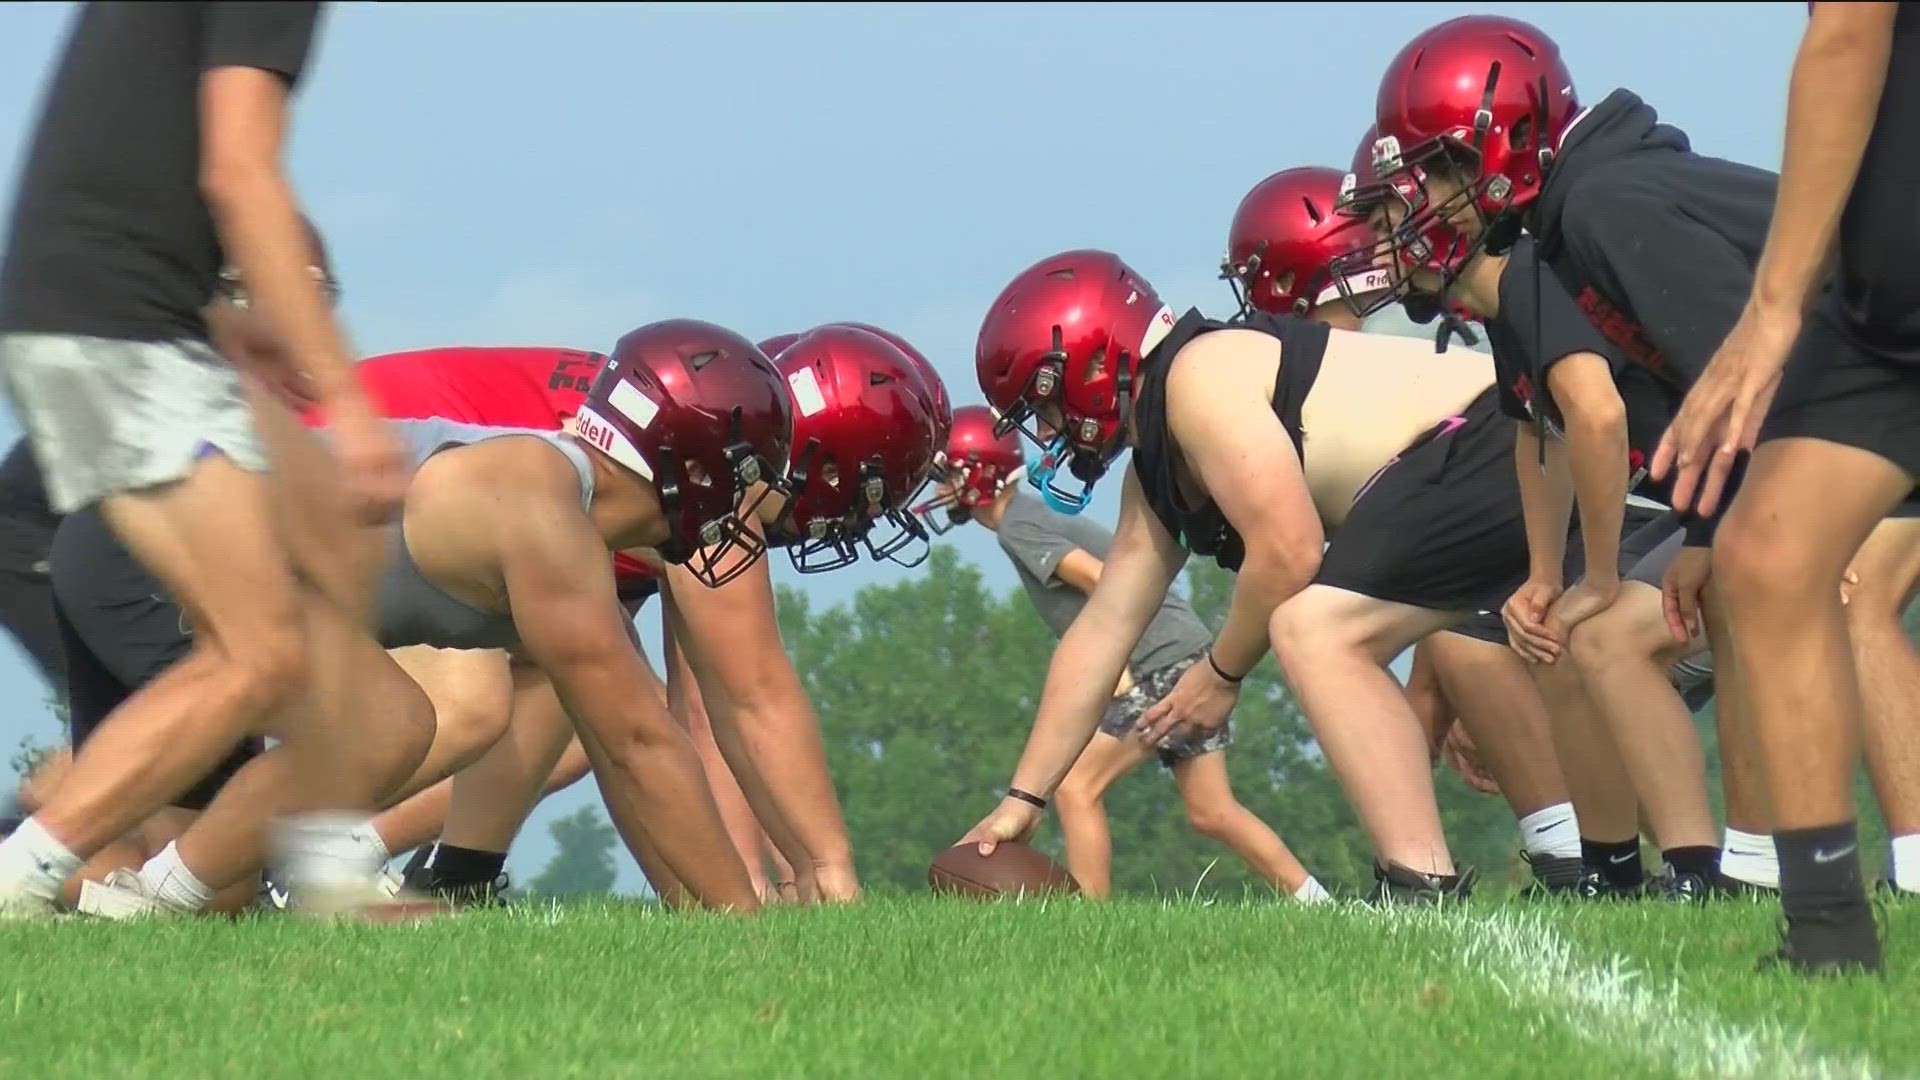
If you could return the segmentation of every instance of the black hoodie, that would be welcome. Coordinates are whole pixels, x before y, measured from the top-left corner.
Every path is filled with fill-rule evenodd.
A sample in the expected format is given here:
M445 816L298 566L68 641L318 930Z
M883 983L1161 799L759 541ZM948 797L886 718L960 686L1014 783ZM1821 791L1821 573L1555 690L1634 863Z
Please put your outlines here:
M1524 220L1542 255L1596 329L1668 390L1673 408L1702 373L1749 301L1754 269L1765 242L1779 178L1771 171L1694 153L1685 132L1659 121L1655 110L1630 91L1619 89L1578 119L1568 133L1542 191ZM1689 520L1689 543L1704 544L1711 538L1713 522Z
M1684 131L1660 122L1654 109L1628 90L1617 90L1575 122L1526 221L1545 259L1567 285L1596 327L1631 357L1677 390L1690 389L1735 323L1749 298L1754 267L1763 248L1775 198L1778 176L1766 170L1693 153Z

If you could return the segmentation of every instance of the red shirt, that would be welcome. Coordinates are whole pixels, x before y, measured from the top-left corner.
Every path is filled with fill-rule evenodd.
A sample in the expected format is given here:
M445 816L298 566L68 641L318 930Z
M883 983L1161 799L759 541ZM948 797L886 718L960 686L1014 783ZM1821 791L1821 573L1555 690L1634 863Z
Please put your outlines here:
M548 347L451 347L406 351L367 358L356 366L356 374L379 414L390 419L441 419L480 425L557 430L578 410L605 356L589 351ZM622 553L614 553L615 575L620 581L657 576L649 565ZM316 406L302 413L302 420L310 426L323 426L325 413Z

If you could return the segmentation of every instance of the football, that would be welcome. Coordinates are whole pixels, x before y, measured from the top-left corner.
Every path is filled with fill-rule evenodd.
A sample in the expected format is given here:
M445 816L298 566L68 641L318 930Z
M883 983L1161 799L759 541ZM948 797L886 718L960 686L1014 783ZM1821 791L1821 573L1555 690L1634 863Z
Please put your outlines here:
M936 856L928 870L928 886L936 893L985 899L1079 893L1079 886L1068 871L1045 854L1024 843L1009 842L998 844L991 856L982 858L975 844L967 843L945 849Z

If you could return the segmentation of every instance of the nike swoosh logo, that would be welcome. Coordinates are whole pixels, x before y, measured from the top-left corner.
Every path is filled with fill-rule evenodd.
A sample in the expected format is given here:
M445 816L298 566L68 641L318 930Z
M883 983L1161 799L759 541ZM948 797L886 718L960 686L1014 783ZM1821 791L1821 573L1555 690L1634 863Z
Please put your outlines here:
M1608 863L1618 865L1638 857L1639 853L1637 851L1615 856L1609 857Z
M1817 864L1828 864L1851 854L1857 849L1857 845L1850 844L1843 848L1832 851L1824 851L1816 850L1813 854L1813 861Z
M1560 819L1560 820L1538 827L1533 830L1536 834L1543 833L1552 829L1565 825L1571 819Z

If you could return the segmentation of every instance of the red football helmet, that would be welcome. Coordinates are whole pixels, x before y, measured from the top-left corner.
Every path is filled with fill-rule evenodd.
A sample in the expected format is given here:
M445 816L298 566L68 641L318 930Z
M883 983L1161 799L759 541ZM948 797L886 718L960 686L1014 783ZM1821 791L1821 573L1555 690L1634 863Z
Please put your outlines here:
M853 564L860 557L854 542L863 542L873 557L912 566L925 559L927 534L907 510L930 473L937 448L930 393L916 366L899 349L877 335L845 325L827 325L808 332L782 354L780 365L793 402L794 446L788 482L794 493L782 524L791 539L790 556L800 573L819 573ZM872 535L880 518L894 528L877 541Z
M1385 272L1365 268L1362 281L1334 283L1328 270L1336 258L1357 247L1365 247L1371 236L1364 221L1334 212L1342 191L1343 173L1328 167L1298 167L1275 173L1257 184L1241 201L1230 226L1228 252L1221 266L1221 277L1229 281L1244 317L1254 310L1275 314L1309 315L1323 302L1354 293L1367 293L1386 287Z
M1146 280L1111 252L1078 249L1050 256L1021 272L998 295L984 319L977 339L976 364L980 389L1000 415L1000 430L1018 430L1043 450L1042 466L1029 472L1029 481L1046 491L1059 464L1066 462L1085 488L1081 493L1053 492L1064 504L1084 506L1093 485L1125 448L1140 360L1161 342L1174 327L1174 314Z
M1406 217L1393 228L1393 256L1401 266L1434 270L1448 282L1465 262L1484 247L1492 223L1525 209L1538 196L1564 135L1581 110L1571 76L1554 41L1533 25L1505 17L1478 15L1452 19L1422 33L1400 51L1381 80L1376 105L1375 169L1408 203ZM1428 184L1442 172L1460 177L1459 193L1438 202L1427 196ZM1483 227L1471 238L1450 222L1468 208L1479 216Z
M897 348L915 365L932 394L931 404L936 424L934 447L945 445L953 423L953 410L942 378L923 354L904 338L885 329L860 322L843 321L832 325L851 327L879 336Z
M757 513L764 491L748 505L744 499L757 481L782 492L793 421L788 395L776 367L747 338L699 320L680 319L653 323L625 334L597 375L575 419L577 437L653 484L667 518L670 539L658 550L667 562L685 565L704 584L716 588L743 572L765 553L765 542L746 522Z
M781 333L768 338L758 343L758 347L763 354L770 359L775 359L803 335L796 333Z
M990 407L970 404L955 411L951 432L943 450L936 456L933 479L949 488L913 510L934 534L942 534L969 519L974 508L994 501L1025 463L1016 433L1000 430Z

